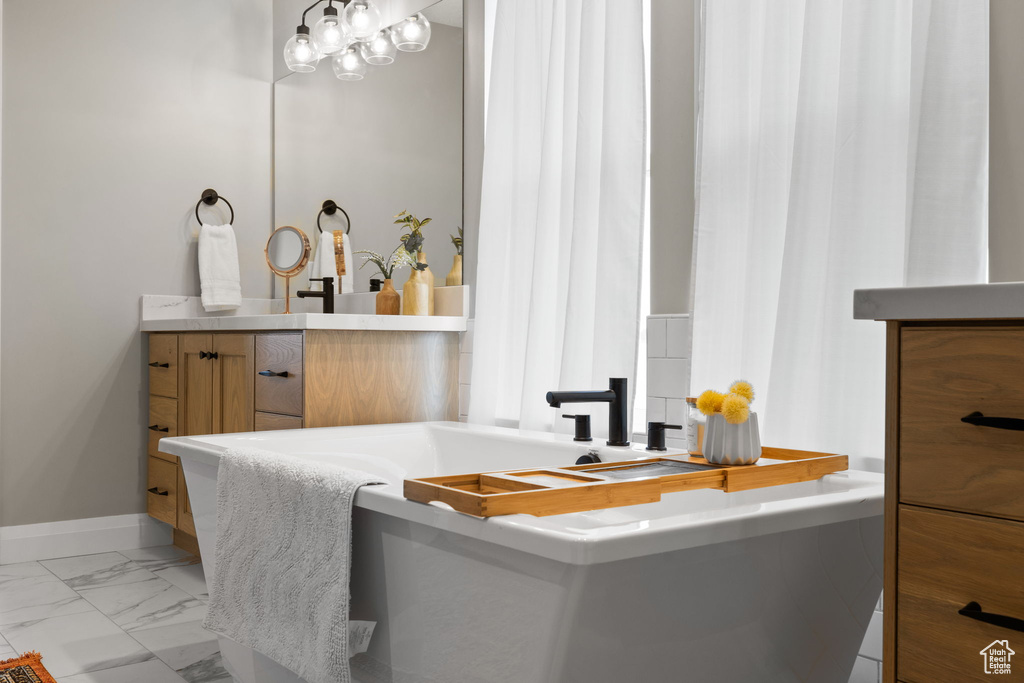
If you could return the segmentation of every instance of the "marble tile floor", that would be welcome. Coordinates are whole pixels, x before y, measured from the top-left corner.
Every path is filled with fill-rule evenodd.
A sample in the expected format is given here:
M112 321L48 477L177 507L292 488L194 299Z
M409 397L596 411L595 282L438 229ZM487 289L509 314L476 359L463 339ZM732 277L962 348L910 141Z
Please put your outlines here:
M201 626L207 607L208 596L201 563L195 557L172 545L6 565L0 565L0 661L32 649L41 652L46 669L61 683L231 683L231 677L222 666L216 637Z

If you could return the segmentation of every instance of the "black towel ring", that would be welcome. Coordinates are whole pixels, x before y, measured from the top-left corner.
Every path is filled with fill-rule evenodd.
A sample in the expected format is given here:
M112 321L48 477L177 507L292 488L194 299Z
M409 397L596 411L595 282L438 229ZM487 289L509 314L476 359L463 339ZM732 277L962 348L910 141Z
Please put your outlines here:
M346 211L333 200L328 199L323 202L322 207L317 216L317 226L320 233L324 233L320 223L322 215L334 215L336 211L341 211L345 216L347 227L345 233L349 234L351 227L351 221L349 216Z
M200 205L205 204L212 207L219 199L229 206L230 214L229 224L233 225L234 215L233 208L228 200L221 196L214 189L205 189L202 194L201 199L197 202L195 210L195 215L198 222L202 225L202 221L199 216L199 211Z

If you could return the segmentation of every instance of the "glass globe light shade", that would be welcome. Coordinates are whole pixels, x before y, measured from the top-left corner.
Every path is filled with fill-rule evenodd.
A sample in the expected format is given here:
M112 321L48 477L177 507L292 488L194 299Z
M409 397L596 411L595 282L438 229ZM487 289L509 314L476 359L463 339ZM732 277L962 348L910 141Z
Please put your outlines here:
M392 27L392 39L398 50L406 52L417 52L426 49L430 39L431 33L430 23L422 13L418 13L401 21Z
M344 50L334 55L332 59L332 67L337 78L344 81L355 81L364 79L367 69L366 64L354 47L349 47Z
M375 35L382 27L382 19L379 9L369 0L351 0L342 13L342 24L347 32L356 40L365 40Z
M292 72L310 72L315 71L316 65L321 56L306 27L300 27L297 32L286 44L284 48L284 59L287 66Z
M322 55L333 55L348 46L351 42L351 38L346 32L339 18L337 8L329 7L325 9L324 16L313 26L312 37L314 42Z
M390 64L394 62L397 51L396 47L392 41L390 29L385 28L375 36L360 44L360 51L363 58L368 64L377 66Z

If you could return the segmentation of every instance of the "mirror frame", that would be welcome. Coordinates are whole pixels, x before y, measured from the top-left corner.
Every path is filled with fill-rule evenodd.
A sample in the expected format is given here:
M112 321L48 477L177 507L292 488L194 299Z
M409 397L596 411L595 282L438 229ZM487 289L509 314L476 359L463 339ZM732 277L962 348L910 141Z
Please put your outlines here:
M290 279L306 267L311 253L311 246L307 235L299 228L292 226L281 226L273 231L267 241L265 248L265 256L268 266L272 272L285 279L285 299L286 305L283 314L290 314ZM269 255L269 249L274 237L284 231L291 231L295 233L301 238L302 254L297 263L287 270L281 270L276 267Z

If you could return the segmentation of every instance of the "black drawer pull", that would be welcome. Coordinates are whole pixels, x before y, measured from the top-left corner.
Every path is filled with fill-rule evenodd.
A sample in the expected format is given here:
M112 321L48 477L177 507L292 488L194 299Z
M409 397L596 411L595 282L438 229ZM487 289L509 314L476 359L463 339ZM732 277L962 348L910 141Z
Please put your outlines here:
M980 412L976 411L965 417L961 418L961 421L973 425L1007 430L1024 431L1024 419L1017 418L997 417L986 417Z
M167 427L161 428L157 425L156 424L149 426L149 429L153 431L162 432L169 432L169 428Z
M281 377L285 378L289 376L288 371L276 372L266 370L260 371L257 373L262 376L273 377Z
M170 492L166 490L161 492L157 487L148 488L148 492L161 496L168 496Z
M169 368L169 363L150 362L149 365L150 367L161 368Z
M199 355L200 359L218 359L218 352L210 352L200 351Z
M1004 615L986 612L982 611L981 606L976 602L972 601L958 611L959 614L976 620L1016 631L1024 632L1024 620Z

